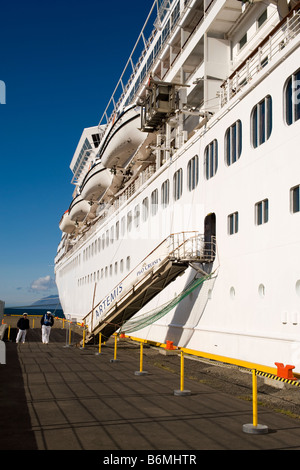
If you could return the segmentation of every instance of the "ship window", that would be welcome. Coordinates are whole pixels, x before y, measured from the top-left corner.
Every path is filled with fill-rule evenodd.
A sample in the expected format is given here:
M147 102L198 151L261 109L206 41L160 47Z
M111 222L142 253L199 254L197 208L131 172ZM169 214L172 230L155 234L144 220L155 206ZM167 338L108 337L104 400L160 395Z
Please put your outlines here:
M114 226L112 226L110 230L110 242L113 243L114 241Z
M300 119L300 69L289 77L286 85L285 92L285 115L286 123L289 125L293 124L296 121Z
M139 205L136 205L134 209L134 224L136 228L139 226L140 220L140 210Z
M225 136L225 160L228 166L236 162L240 157L242 149L242 125L240 119L227 129Z
M129 255L126 259L126 267L128 271L130 268L130 260L131 262L130 257Z
M116 221L115 233L115 237L117 241L119 239L120 227L119 220L117 223Z
M234 234L238 232L239 219L238 212L237 212L230 214L228 217L228 234L230 235Z
M241 39L239 42L239 49L242 49L247 42L247 32Z
M268 95L260 102L253 108L252 115L252 143L254 148L256 148L267 140L268 140L271 134L272 130L272 98Z
M142 201L142 217L143 221L146 221L148 217L149 209L149 202L148 197L146 198Z
M300 187L299 185L292 188L291 188L290 192L290 196L291 212L294 213L300 212Z
M261 225L268 222L269 216L269 204L268 199L263 200L255 204L255 221L256 225Z
M93 134L92 137L95 149L96 148L99 146L100 142L100 134Z
M122 258L120 261L120 271L123 272L124 266L124 261Z
M130 232L132 228L132 212L130 211L127 215L127 228L128 232Z
M105 247L105 236L103 233L102 238L102 249L106 248Z
M109 244L109 230L106 230L106 246L110 245Z
M167 180L162 184L161 189L161 201L163 208L167 207L167 206L169 203L169 180Z
M260 28L267 19L267 8L260 16L257 21L257 27Z
M175 200L179 200L182 194L182 176L183 172L182 169L180 169L176 171L173 177L173 195Z
M187 171L187 176L188 190L191 191L197 186L199 178L199 162L198 155L196 155L188 162Z
M156 215L158 208L158 191L156 188L151 194L151 216Z
M216 139L215 139L206 147L205 152L205 173L206 179L209 179L215 175L217 170L218 164L218 143Z
M121 236L123 237L125 233L125 217L123 216L121 220Z

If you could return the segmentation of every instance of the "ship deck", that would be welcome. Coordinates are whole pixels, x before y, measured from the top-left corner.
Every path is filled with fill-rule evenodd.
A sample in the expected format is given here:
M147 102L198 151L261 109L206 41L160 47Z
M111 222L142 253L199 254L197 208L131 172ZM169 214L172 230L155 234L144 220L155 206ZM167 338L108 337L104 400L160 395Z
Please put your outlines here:
M190 390L192 394L185 396L175 396L173 391L179 389L180 360L178 354L164 355L156 348L144 346L143 370L149 373L143 376L136 375L140 365L140 349L138 343L127 339L118 341L117 355L118 361L110 362L115 357L114 338L101 348L101 354L97 356L98 346L92 345L81 348L75 345L66 346L66 330L62 328L60 322L56 322L56 328L52 329L50 343L46 345L41 343L40 327L29 330L25 344L15 344L15 329L11 329L11 341L6 341L6 364L0 365L1 398L0 407L0 450L99 450L104 459L112 451L134 450L133 454L146 459L147 453L138 455L137 451L170 451L179 455L181 451L213 450L300 449L300 421L265 408L258 408L258 422L268 426L269 434L255 435L242 432L243 425L252 422L252 403L238 398L220 388L211 388L206 380L195 380L192 376L201 362L194 360L185 360L185 372L184 389ZM243 392L251 396L251 374L249 374L249 387ZM98 464L100 454L96 453Z

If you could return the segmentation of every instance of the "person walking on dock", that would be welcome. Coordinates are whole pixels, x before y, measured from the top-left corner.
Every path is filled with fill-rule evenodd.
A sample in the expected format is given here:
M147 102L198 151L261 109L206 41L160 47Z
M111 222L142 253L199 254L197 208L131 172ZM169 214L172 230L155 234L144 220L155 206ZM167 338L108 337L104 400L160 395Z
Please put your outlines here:
M23 342L21 343L25 343L25 339L27 332L27 331L29 328L29 321L27 317L27 313L23 313L23 316L18 320L17 324L17 328L19 329L16 340L16 343Z
M41 319L42 333L42 341L44 344L48 344L51 331L51 329L54 323L54 319L50 311L47 311L45 315L43 315Z

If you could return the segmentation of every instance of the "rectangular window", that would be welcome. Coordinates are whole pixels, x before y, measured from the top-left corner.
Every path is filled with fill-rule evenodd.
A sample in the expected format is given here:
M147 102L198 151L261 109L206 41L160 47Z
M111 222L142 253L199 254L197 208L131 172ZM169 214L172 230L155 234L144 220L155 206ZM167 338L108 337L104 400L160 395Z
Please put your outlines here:
M291 188L290 193L290 198L291 212L294 213L300 212L300 185Z
M169 180L167 180L162 184L161 189L161 199L162 207L164 208L168 206L169 202Z
M259 28L264 24L267 19L267 8L260 16L257 21L257 27Z
M228 166L232 164L237 161L240 157L242 149L242 125L240 120L239 120L228 128L225 135L225 159Z
M286 122L289 126L300 119L300 69L289 77L286 85L285 92L285 114Z
M270 137L272 130L272 98L268 95L259 103L253 108L252 115L252 143L254 148L255 148L264 143Z
M216 139L213 141L206 147L205 152L205 171L206 179L209 179L215 175L218 167L218 143Z
M255 204L255 221L256 225L261 225L268 222L269 216L269 203L268 198L264 200L259 202Z
M139 205L136 205L134 209L134 224L136 228L139 226L140 220L140 210Z
M149 211L149 204L148 197L142 201L142 219L144 223L147 220Z
M112 226L110 230L110 242L113 243L114 241L114 227Z
M247 32L241 39L239 42L239 49L242 49L247 42Z
M130 211L127 215L127 228L128 232L130 232L132 228L132 212Z
M237 212L230 214L228 217L228 234L230 235L234 234L238 232L238 227L239 221L238 212Z
M173 193L174 199L175 201L179 200L182 194L182 177L183 173L182 169L180 169L176 171L173 178Z
M151 216L156 215L156 214L158 210L158 191L156 188L151 194Z
M197 155L191 159L188 163L187 170L187 180L188 190L191 191L197 186L199 177L199 162L198 155Z

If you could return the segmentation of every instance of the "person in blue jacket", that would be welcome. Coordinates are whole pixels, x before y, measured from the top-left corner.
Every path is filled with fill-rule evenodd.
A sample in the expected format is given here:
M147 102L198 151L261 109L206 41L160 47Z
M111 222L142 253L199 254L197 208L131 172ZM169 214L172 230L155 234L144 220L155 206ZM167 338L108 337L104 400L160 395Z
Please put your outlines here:
M48 344L49 342L50 335L51 331L51 329L54 323L54 319L50 311L47 311L46 314L43 315L41 319L42 333L42 341L44 344Z

